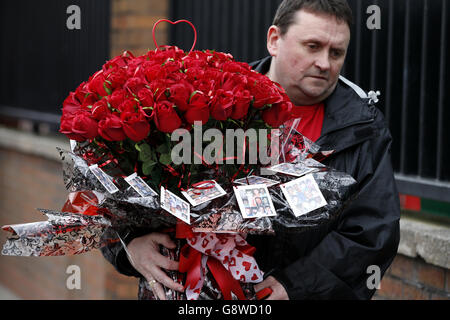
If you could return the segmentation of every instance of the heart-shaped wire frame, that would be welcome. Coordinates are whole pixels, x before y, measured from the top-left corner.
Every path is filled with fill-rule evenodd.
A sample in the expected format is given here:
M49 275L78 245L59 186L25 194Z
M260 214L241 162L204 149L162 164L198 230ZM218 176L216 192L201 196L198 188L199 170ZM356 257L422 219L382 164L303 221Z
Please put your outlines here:
M167 22L173 25L184 22L185 23L189 24L192 28L194 32L194 41L189 53L193 50L196 44L197 38L197 33L196 29L192 23L190 21L186 20L178 20L174 22L170 20L166 19L160 19L154 24L152 32L154 44L157 49L160 49L159 45L157 43L155 36L155 32L157 25L161 22Z

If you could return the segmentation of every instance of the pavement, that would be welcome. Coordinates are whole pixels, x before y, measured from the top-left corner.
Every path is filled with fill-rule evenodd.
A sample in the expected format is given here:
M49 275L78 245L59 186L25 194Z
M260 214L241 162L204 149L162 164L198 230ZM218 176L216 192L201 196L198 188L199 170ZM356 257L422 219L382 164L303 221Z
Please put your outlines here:
M0 300L21 300L21 298L20 298L13 293L12 291L5 287L1 285L0 286Z

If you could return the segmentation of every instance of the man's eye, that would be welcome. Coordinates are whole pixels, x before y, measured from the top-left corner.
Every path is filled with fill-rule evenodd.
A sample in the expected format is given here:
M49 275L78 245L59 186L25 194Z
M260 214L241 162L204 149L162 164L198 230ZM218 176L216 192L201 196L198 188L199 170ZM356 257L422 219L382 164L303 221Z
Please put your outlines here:
M343 52L340 50L331 50L331 54L334 58L338 58L342 56Z
M309 44L307 45L310 49L314 49L313 50L318 48L319 46L316 44Z

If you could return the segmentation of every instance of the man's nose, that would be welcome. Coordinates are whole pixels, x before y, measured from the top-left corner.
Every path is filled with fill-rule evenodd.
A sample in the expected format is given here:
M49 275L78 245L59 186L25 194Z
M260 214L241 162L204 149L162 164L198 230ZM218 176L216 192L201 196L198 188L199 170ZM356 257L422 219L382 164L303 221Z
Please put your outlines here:
M320 52L316 58L315 63L316 67L318 67L322 72L327 71L330 69L330 64L328 52L325 50L324 50Z

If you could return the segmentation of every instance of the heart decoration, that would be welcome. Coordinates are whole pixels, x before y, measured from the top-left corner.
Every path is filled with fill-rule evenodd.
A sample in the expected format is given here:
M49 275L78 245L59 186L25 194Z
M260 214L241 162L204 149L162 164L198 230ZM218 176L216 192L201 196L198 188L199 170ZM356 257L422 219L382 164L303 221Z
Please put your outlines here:
M242 262L243 267L244 265L245 271L249 271L251 266L251 263L247 261L243 261L245 262Z
M155 36L155 32L157 25L161 22L167 22L173 25L175 25L179 23L185 23L189 24L192 28L194 32L194 41L189 53L193 50L196 44L197 38L197 32L194 26L190 21L186 20L178 20L174 22L170 20L166 19L160 19L154 24L152 32L154 44L157 49L161 49L160 48L157 43Z
M209 240L205 238L206 239L203 239L202 246L203 248L207 248L205 247L209 244Z

